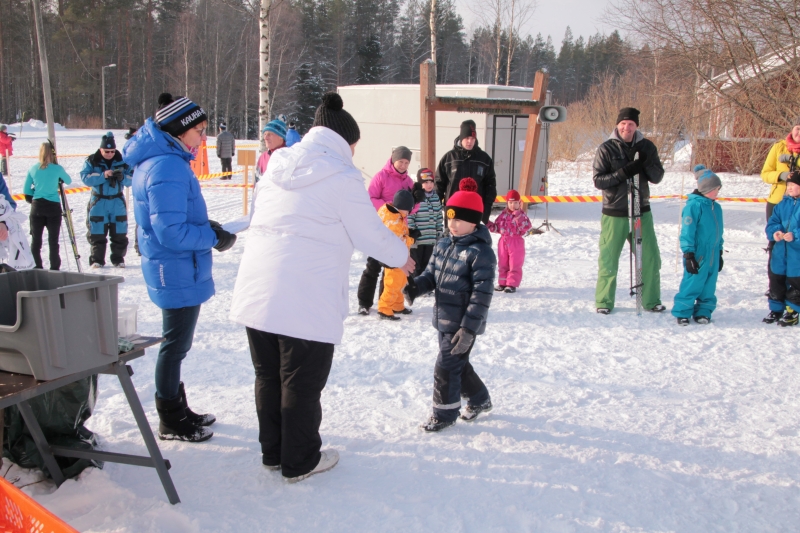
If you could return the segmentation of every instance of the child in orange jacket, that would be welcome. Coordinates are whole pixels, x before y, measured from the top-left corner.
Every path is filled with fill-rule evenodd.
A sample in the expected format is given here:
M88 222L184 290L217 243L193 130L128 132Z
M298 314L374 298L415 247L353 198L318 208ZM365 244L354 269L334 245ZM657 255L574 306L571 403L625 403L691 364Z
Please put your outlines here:
M412 310L405 308L402 290L407 283L407 278L401 269L384 267L384 287L378 303L378 318L384 320L401 320L395 313L410 314ZM414 199L412 193L404 188L395 193L392 203L385 204L378 210L378 214L387 227L407 244L409 249L415 240L409 236L409 231L407 219L409 212L414 208Z

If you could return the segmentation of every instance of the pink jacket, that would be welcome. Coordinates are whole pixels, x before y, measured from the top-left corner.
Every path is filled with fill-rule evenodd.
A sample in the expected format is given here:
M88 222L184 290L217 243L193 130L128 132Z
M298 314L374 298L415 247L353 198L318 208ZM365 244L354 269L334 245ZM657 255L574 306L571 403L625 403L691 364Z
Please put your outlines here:
M371 200L376 210L380 209L385 203L391 203L396 192L401 189L406 189L411 191L413 187L413 182L407 173L401 174L394 167L390 158L382 170L377 173L372 179L368 188L368 192Z
M502 235L517 236L524 236L532 228L532 224L528 216L521 209L513 212L506 208L498 215L494 222L487 222L487 227L491 232L498 233Z
M258 174L258 176L262 176L265 174L271 155L276 151L285 147L285 145L279 147L272 151L266 150L260 155L256 165Z
M7 155L13 155L13 148L12 143L13 139L7 134L8 133L4 131L0 133L0 156L4 157Z

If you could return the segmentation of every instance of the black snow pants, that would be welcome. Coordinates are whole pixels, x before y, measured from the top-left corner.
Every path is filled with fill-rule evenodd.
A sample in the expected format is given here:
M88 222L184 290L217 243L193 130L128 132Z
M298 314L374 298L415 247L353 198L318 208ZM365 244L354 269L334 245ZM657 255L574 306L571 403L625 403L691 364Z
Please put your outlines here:
M60 203L42 199L34 199L32 203L30 213L31 250L35 263L35 268L43 268L41 253L43 241L43 232L46 226L48 233L50 270L59 270L61 263L59 252L59 240L62 216L62 211Z
M91 247L91 252L89 260L90 265L96 263L101 265L105 265L105 257L108 240L111 240L111 253L110 260L113 265L117 265L123 262L126 254L129 241L127 234L121 234L116 232L116 223L104 224L104 234L92 234L91 227L87 233L87 237ZM88 220L86 226L90 226Z
M357 296L360 307L370 308L374 305L376 287L378 284L378 279L382 272L383 268L382 264L372 257L368 257L365 269L362 274L357 291ZM383 291L383 278L380 278L379 298Z
M462 397L467 399L469 405L479 405L486 402L489 398L489 392L485 385L474 369L469 361L469 356L474 346L474 341L465 354L454 355L451 351L454 346L452 342L453 333L438 332L439 352L435 366L434 371L433 412L440 421L453 421L457 419L460 411Z

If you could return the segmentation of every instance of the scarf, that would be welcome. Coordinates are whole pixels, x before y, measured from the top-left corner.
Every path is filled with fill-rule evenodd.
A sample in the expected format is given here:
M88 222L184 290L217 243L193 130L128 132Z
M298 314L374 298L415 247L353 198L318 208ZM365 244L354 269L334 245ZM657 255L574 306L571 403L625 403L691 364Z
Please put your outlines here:
M795 142L792 137L791 133L787 136L786 141L787 147L789 151L795 154L796 154L800 153L800 143Z

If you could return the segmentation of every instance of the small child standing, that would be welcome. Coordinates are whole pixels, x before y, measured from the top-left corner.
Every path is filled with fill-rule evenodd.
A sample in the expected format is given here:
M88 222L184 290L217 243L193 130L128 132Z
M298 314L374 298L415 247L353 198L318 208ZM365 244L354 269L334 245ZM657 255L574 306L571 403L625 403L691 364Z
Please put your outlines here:
M769 281L769 315L762 320L767 323L777 323L784 327L796 325L798 321L798 311L800 311L800 172L795 171L789 174L786 184L786 195L780 203L776 205L766 227L767 238L774 243L770 265L771 269Z
M406 285L407 277L401 269L384 267L384 287L378 302L378 319L395 321L401 319L394 313L410 314L412 310L405 308L402 290ZM378 214L385 225L410 247L414 241L409 235L409 230L407 220L409 213L414 207L414 199L412 193L405 189L400 189L394 195L392 203L387 203L380 207Z
M507 194L507 207L497 217L494 222L487 223L487 228L492 232L501 234L498 246L498 283L493 290L514 293L521 283L522 277L522 269L525 257L524 235L533 227L528 215L521 209L522 204L520 194L515 190L510 190Z
M426 432L436 432L453 425L459 416L462 396L467 398L468 403L460 419L473 422L481 412L492 410L492 404L488 390L470 363L469 358L476 336L484 333L491 301L496 261L490 233L481 222L483 214L483 200L477 193L477 185L472 178L463 178L458 186L460 190L451 196L446 207L450 235L442 237L438 242L425 272L411 281L404 291L409 302L421 295L434 291L435 297L433 325L438 331L439 351L434 371L433 413L428 420L419 427Z
M719 177L703 165L698 165L693 168L697 179L697 189L688 196L687 203L682 212L682 225L680 237L680 245L683 253L685 270L678 293L674 296L674 305L671 312L680 326L688 326L690 316L699 324L708 324L717 302L715 293L718 276L723 267L723 215L721 206L715 201L721 187L721 182Z
M443 220L441 215L442 203L435 189L433 172L429 169L423 168L417 172L417 182L414 188L415 199L418 203L418 210L414 213L410 214L408 218L408 225L412 236L418 234L415 244L411 251L411 256L416 263L413 276L418 276L424 271L430 259L437 240L443 233Z

